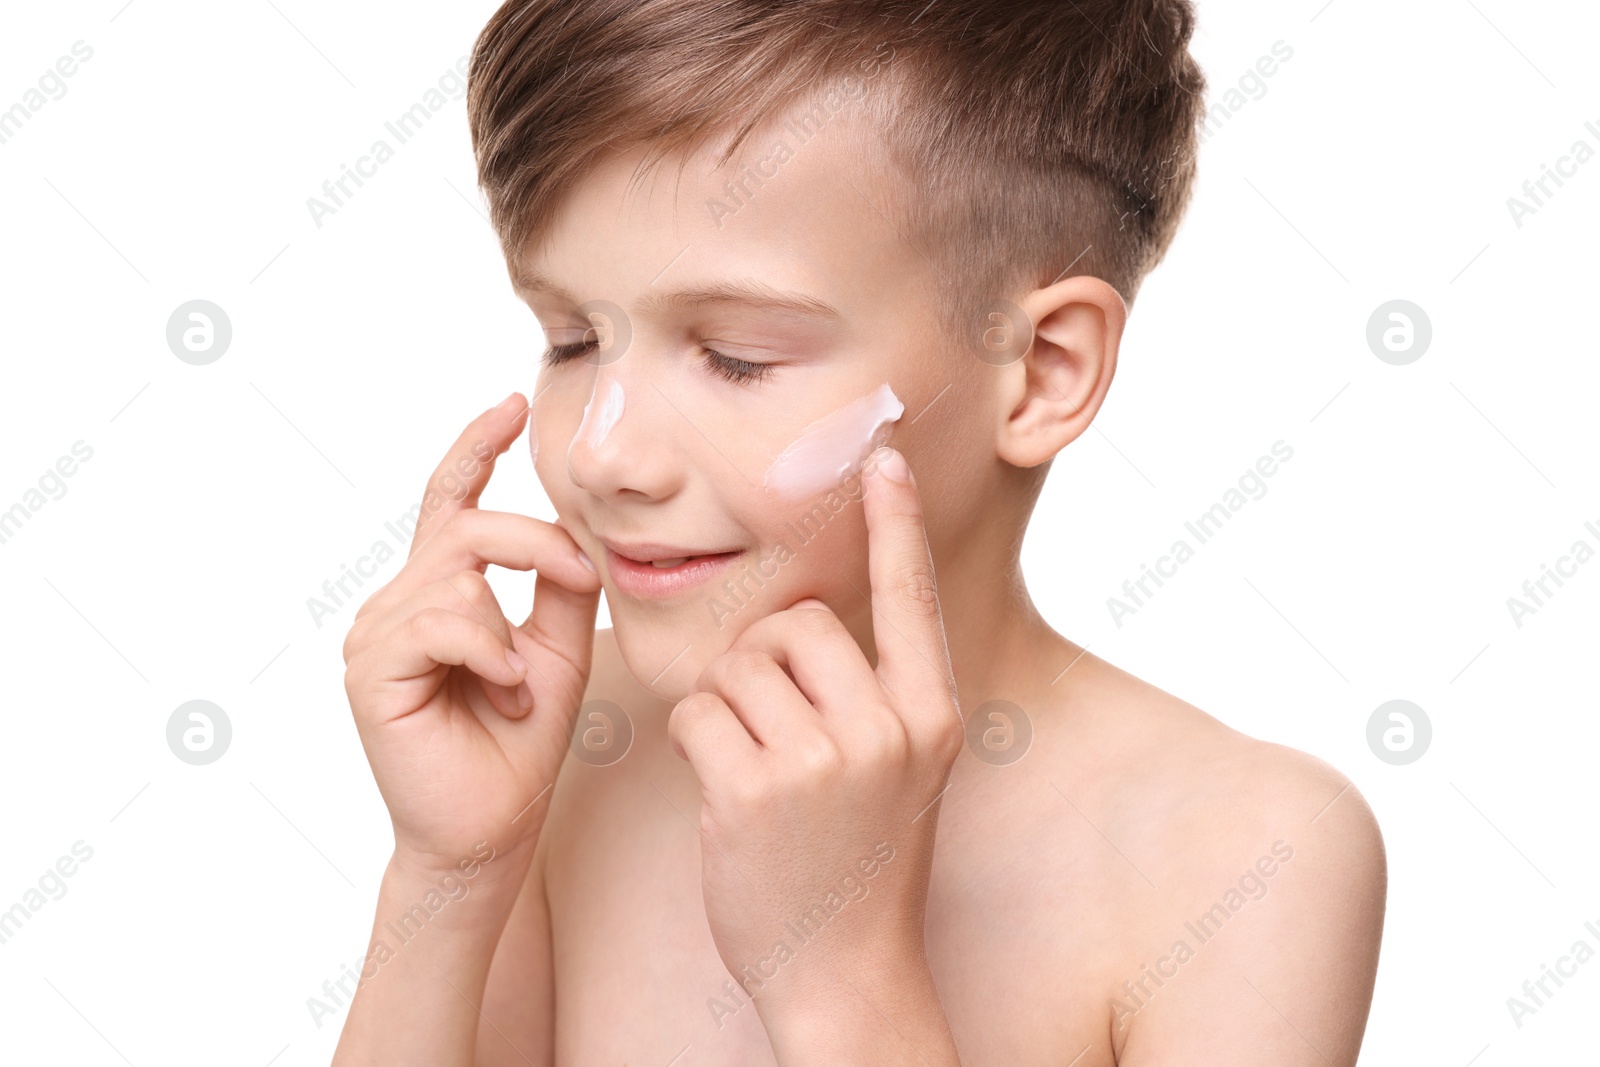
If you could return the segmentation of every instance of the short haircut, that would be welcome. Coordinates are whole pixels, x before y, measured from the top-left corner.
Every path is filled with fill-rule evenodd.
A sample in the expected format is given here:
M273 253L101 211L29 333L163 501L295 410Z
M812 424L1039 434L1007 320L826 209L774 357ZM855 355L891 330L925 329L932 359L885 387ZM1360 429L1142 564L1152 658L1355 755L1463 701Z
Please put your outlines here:
M936 269L947 326L961 323L984 301L1016 297L1071 274L1100 276L1131 303L1144 277L1166 253L1190 196L1206 81L1187 49L1195 18L1190 0L506 0L482 31L470 62L468 110L479 179L514 280L530 240L544 234L563 197L605 153L645 146L645 164L731 134L717 163L725 164L748 138L789 114L793 124L829 120L842 95L865 111L866 127L885 151L893 194L874 204Z

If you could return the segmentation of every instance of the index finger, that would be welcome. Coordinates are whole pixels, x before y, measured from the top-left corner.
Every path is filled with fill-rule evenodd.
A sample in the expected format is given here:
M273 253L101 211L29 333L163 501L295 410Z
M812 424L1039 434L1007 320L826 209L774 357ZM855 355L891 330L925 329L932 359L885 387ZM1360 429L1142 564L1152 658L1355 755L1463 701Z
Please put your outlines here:
M953 699L955 691L920 497L902 454L886 446L874 452L867 464L871 469L864 505L867 530L874 642L877 650L877 676L892 694L923 698L917 702Z
M408 557L430 536L429 532L457 512L475 507L492 474L495 461L519 435L530 405L520 392L514 392L498 405L484 412L469 423L430 478L421 501L420 511Z

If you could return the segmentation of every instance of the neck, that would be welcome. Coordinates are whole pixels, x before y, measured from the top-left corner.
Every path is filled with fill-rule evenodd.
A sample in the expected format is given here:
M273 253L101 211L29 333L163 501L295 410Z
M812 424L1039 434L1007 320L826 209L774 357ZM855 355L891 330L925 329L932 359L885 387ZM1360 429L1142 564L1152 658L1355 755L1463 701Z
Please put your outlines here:
M1036 705L1046 689L1083 650L1053 630L1039 613L1027 591L1018 559L1011 555L998 566L950 568L938 574L942 615L963 715L968 715L985 702L1002 698L1023 706Z

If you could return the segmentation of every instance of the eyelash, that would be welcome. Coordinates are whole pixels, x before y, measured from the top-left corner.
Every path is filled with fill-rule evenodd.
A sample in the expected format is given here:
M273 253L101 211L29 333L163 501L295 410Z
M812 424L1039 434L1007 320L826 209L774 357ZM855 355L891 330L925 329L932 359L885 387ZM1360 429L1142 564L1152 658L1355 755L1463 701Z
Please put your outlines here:
M772 364L755 363L737 359L709 349L703 349L707 356L703 361L709 371L730 382L741 384L763 380L770 376L776 368ZM596 347L596 342L588 341L573 344L549 346L541 359L548 365L557 365L582 355Z

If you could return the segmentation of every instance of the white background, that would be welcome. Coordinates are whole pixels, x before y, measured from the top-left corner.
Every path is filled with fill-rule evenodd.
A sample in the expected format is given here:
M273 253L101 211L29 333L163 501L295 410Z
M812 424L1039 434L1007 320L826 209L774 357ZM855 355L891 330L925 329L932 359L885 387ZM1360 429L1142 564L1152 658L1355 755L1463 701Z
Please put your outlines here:
M15 1062L325 1064L344 1014L315 1027L305 1001L363 953L390 831L343 698L340 645L353 603L317 628L305 603L410 509L443 450L470 416L534 379L540 331L510 290L476 192L463 102L452 102L319 229L305 203L464 55L495 5L113 0L13 7L0 34L0 109L11 105L79 39L95 54L0 152L0 339L5 361L0 510L11 507L80 439L94 455L0 552L9 703L1 780L0 910L13 904L80 838L94 855L0 952L0 1056ZM1593 1059L1600 962L1590 963L1519 1029L1504 1002L1600 921L1593 770L1599 745L1594 688L1600 561L1589 563L1519 629L1505 603L1599 521L1593 266L1600 160L1587 164L1518 228L1505 202L1581 138L1600 149L1594 6L1483 0L1204 2L1194 46L1217 99L1281 39L1294 54L1202 149L1199 191L1174 248L1139 296L1111 395L1093 430L1059 459L1025 545L1031 594L1059 631L1247 733L1315 753L1350 775L1376 811L1387 841L1390 883L1383 952L1362 1063L1517 1064ZM1295 450L1268 487L1120 629L1104 604L1281 438ZM232 748L214 766L186 766L166 748L167 717L195 697L216 701L233 722ZM235 334L225 358L205 368L179 362L165 344L167 316L196 297L224 307ZM1365 742L1369 714L1393 697L1424 707L1435 731L1427 754L1406 767L1381 763ZM1418 303L1432 320L1432 347L1407 367L1380 362L1364 340L1368 315L1396 297ZM485 504L553 518L526 461L502 466ZM505 603L525 605L532 579L495 570Z

